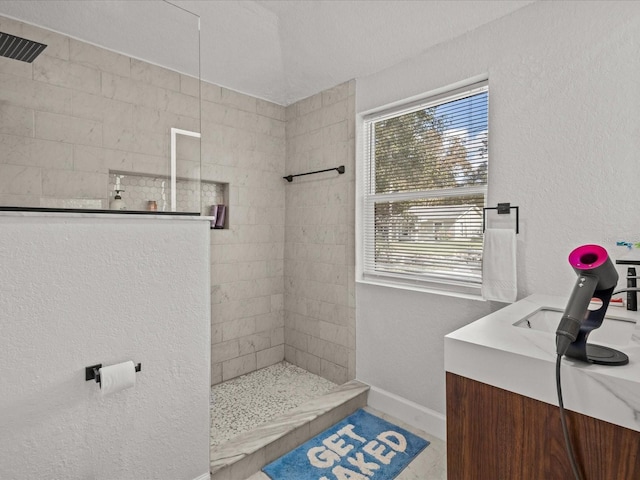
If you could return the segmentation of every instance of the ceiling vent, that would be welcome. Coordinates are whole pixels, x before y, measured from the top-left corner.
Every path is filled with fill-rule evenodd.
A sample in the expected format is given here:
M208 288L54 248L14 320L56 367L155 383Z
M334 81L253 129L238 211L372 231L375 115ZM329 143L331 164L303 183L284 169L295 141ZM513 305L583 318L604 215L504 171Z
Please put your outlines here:
M0 32L0 56L22 61L29 63L32 63L37 56L45 49L47 45L5 33Z

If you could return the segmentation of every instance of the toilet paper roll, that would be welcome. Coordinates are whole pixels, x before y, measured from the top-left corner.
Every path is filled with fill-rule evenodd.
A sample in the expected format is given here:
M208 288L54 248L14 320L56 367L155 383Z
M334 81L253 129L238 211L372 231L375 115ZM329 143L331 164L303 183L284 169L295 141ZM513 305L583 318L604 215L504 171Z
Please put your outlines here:
M115 393L134 386L136 382L136 377L135 366L132 360L122 363L100 368L100 375L101 391L102 395L107 395Z

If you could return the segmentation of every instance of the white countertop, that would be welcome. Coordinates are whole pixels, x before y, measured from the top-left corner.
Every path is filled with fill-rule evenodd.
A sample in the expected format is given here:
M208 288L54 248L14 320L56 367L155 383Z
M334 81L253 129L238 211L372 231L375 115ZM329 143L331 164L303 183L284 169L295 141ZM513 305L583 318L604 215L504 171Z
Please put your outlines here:
M568 297L541 295L532 295L476 321L445 336L445 370L469 378L554 405L558 405L555 378L555 329L549 332L517 327L513 324L544 307L548 307L564 311ZM588 343L602 344L620 350L629 356L629 364L622 366L605 366L585 363L565 357L562 361L561 374L563 395L565 408L640 432L640 335L639 312L632 312L620 307L610 306L606 315L636 322L626 345L618 345L595 340L596 332L607 328L607 320L591 334Z

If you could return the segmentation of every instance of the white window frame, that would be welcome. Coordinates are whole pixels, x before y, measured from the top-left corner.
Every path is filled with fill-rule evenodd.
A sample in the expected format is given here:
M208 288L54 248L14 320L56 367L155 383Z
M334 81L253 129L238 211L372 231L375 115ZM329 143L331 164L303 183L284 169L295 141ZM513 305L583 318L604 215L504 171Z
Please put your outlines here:
M440 93L404 103L396 103L391 107L363 113L357 117L358 135L357 155L358 161L358 171L363 175L358 180L356 185L357 203L357 223L358 227L356 243L356 282L361 283L379 285L410 290L423 291L439 294L481 300L481 284L471 285L465 282L448 281L424 278L416 278L405 275L396 275L388 273L380 274L365 271L364 264L365 248L373 249L372 245L367 245L365 239L365 222L374 223L372 211L365 208L365 197L376 197L366 191L365 185L371 183L366 179L369 174L366 170L368 162L364 145L368 138L365 126L370 119L380 119L386 116L395 116L403 112L407 112L421 108L427 108L488 90L488 79L465 86L448 90L440 90ZM483 185L478 185L456 188L456 196L475 194L482 194L486 203L488 192L488 182ZM418 192L403 192L392 194L385 194L385 200L409 200L417 198L424 198L424 191ZM451 189L436 191L429 191L428 196L437 196L450 195Z

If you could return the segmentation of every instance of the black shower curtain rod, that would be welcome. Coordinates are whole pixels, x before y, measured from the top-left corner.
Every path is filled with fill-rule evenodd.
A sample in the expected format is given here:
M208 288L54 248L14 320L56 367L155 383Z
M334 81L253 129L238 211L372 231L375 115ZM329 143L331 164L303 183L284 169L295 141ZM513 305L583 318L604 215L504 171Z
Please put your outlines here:
M346 166L342 165L341 166L310 172L300 174L284 176L283 178L287 180L288 182L292 182L293 178L295 177L314 174L331 171L335 170L340 174L346 173L345 172L345 167Z

